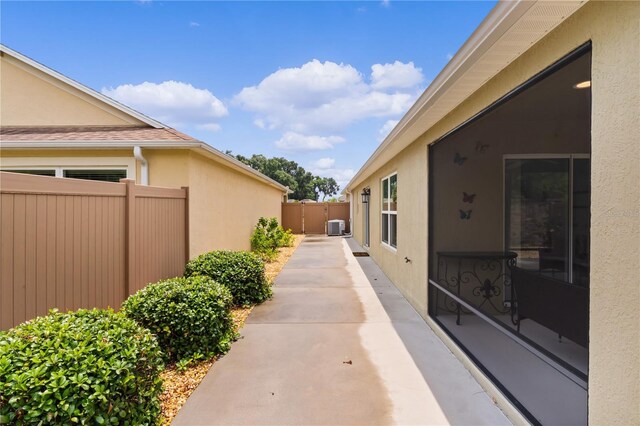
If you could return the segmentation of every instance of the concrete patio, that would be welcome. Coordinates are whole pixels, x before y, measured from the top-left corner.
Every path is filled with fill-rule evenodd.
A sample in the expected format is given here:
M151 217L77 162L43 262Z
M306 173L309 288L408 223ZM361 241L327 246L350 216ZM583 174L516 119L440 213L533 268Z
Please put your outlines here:
M505 425L510 423L464 367L449 351L369 257L353 257L348 239L338 237L308 236L299 247L276 280L273 299L254 309L242 330L242 338L234 344L229 354L216 363L173 421L173 425L207 425L216 424L241 425L416 424Z

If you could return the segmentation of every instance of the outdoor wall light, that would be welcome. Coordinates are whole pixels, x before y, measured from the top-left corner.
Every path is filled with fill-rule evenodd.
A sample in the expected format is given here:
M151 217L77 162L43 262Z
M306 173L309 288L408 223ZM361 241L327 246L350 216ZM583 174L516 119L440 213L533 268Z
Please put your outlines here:
M370 188L364 188L362 194L361 192L362 202L364 204L369 202L370 190Z
M591 81L589 80L585 81L583 81L578 83L573 86L574 89L581 89L590 88L591 86Z

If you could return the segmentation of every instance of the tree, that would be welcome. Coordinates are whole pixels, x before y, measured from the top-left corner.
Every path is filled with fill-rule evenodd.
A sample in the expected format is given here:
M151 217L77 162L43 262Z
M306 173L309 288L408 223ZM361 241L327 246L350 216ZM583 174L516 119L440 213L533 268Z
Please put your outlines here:
M334 194L339 189L334 179L332 177L328 183L321 180L326 179L314 175L298 165L295 161L291 161L281 157L268 158L260 154L255 154L248 158L241 155L236 155L235 158L283 185L288 186L292 193L289 198L300 200L309 199L318 200L320 191L325 196ZM321 183L322 189L317 185L317 183Z
M326 197L332 195L337 194L340 188L336 181L332 178L316 177L314 180L314 191L316 195L316 201L319 197L319 193L323 193L322 200L323 202Z

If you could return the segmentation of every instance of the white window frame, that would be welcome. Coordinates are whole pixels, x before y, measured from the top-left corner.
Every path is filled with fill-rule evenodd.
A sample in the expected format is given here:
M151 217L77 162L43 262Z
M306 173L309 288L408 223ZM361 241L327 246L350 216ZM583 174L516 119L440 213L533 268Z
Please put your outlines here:
M0 167L3 171L20 170L55 170L55 177L60 178L64 178L64 170L126 170L126 179L135 179L136 169L135 159L132 157L4 157L0 159Z
M391 177L396 176L396 186L398 181L397 178L397 171L388 175L381 179L380 184L380 192L381 196L380 200L381 210L380 218L381 222L380 227L380 242L382 246L394 252L397 252L397 237L398 233L397 226L397 206L395 210L385 210L384 199L385 199L384 188L384 182L388 180L388 191L392 190L391 189L390 181ZM396 246L391 245L391 215L396 216L396 225L395 229L396 239ZM383 231L384 227L383 220L383 215L387 213L388 242L383 242Z

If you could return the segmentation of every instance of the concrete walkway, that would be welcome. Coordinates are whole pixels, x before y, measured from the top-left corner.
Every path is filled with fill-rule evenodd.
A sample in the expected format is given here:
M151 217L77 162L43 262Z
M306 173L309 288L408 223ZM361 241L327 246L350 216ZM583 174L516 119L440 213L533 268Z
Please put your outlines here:
M308 236L299 247L276 280L273 299L255 308L241 332L244 337L234 344L229 354L216 363L176 417L172 425L345 425L412 424L504 425L510 423L462 365L435 335L370 258L354 258L345 238Z

